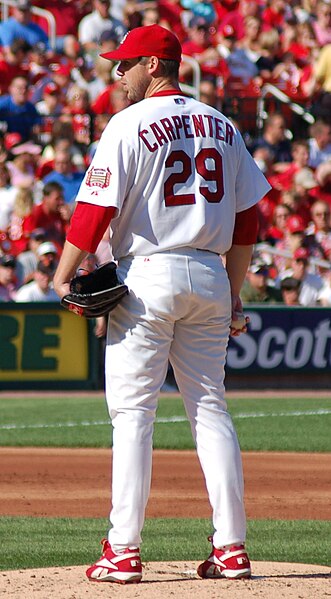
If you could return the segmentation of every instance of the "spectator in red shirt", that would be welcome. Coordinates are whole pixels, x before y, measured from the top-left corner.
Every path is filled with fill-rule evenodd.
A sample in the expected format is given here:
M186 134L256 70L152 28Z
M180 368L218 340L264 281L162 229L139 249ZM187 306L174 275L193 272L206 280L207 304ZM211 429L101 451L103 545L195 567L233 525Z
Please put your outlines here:
M126 95L120 83L119 82L115 82L106 87L104 91L100 94L92 104L92 109L95 114L99 115L106 114L111 115L115 114L129 105Z
M265 240L266 233L272 223L272 216L279 199L279 192L273 188L258 202L257 206L259 223L259 240ZM273 153L266 145L255 149L252 154L255 161L266 177L269 180L273 172Z
M230 0L215 3L215 7L218 14L219 22L218 28L222 30L229 25L233 30L235 39L240 40L244 37L246 29L245 26L245 21L246 17L252 16L260 18L262 4L258 1L248 0L240 0L240 2L231 0Z
M182 19L183 9L180 0L158 0L158 6L160 17L159 25L163 26L169 29L174 32L182 43L185 40L187 36L185 27Z
M305 235L305 223L301 217L294 214L287 219L286 226L286 231L283 238L277 242L276 241L275 247L280 250L280 254L274 256L274 263L279 274L291 267L292 257L295 250L304 245ZM288 256L280 255L284 250L288 252Z
M287 17L291 16L291 12L288 6L286 0L269 0L268 5L263 11L261 16L262 22L264 29L269 29L274 28L281 32Z
M295 37L289 45L287 51L291 52L294 57L296 62L300 67L304 67L309 61L311 52L313 48L317 48L317 42L314 30L312 24L309 22L305 22L303 23L299 23L295 25Z
M291 214L290 208L284 204L280 203L280 204L276 206L273 213L272 222L272 226L267 229L265 237L265 241L273 245L278 241L284 238L286 234L287 230L287 220Z
M190 21L188 29L188 40L182 44L182 51L183 55L187 55L195 59L200 66L202 78L211 77L218 79L222 79L222 84L228 77L229 73L229 69L225 60L220 57L211 34L209 23L202 17L193 17ZM191 83L193 71L192 66L187 62L182 62L180 68L180 79L186 83Z
M307 167L309 159L309 146L307 140L297 140L291 143L291 152L293 160L285 170L268 178L269 181L273 188L282 191L289 190L292 188L295 174L302 168ZM317 186L317 181L314 185Z
M6 54L6 58L0 56L0 92L2 95L8 93L9 88L13 79L20 76L26 77L28 74L28 64L25 62L31 47L25 40L17 39L10 45Z
M52 134L50 142L43 150L41 159L37 173L37 177L40 179L44 178L50 171L54 169L54 157L56 152L60 150L69 150L76 170L84 170L85 166L84 156L82 150L75 142L74 132L72 123L63 120L63 116L54 121L51 134Z
M68 91L71 85L73 84L71 80L71 69L70 65L63 63L54 63L50 65L50 72L48 76L44 77L38 81L34 87L33 93L31 97L32 102L36 103L40 101L42 98L44 87L51 82L55 83L61 90L61 95L60 97L62 102L65 103L65 98Z
M318 58L319 54L319 47L312 47L310 51L309 55L306 60L306 64L301 69L298 93L301 99L301 103L305 106L310 110L314 104L316 104L319 97L320 87L317 81L315 74L315 64Z
M280 198L280 202L289 206L293 214L299 217L303 221L305 228L310 221L310 213L311 205L314 200L313 193L315 190L317 184L312 170L306 167L301 169L294 175L292 188L288 191L281 192Z
M67 227L69 223L71 215L71 211L68 205L64 203L63 189L61 185L55 182L49 182L44 186L42 203L34 207L32 214L33 225L33 229L41 228L46 231L47 239L55 244L59 255L61 254L66 234Z

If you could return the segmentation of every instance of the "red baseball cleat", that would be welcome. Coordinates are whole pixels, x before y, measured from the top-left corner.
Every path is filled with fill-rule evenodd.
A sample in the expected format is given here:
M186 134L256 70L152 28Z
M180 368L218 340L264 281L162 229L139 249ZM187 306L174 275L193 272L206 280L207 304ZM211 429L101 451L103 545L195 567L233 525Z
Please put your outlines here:
M251 576L250 562L244 544L239 545L235 545L225 550L213 547L212 551L208 559L198 566L197 573L202 578L227 578L231 579L248 578Z
M97 562L87 569L86 574L90 581L103 582L114 582L122 584L133 583L137 583L141 581L142 575L142 566L140 556L139 548L127 548L122 554L115 554L107 540L103 539L101 543L103 546L103 552L101 558Z

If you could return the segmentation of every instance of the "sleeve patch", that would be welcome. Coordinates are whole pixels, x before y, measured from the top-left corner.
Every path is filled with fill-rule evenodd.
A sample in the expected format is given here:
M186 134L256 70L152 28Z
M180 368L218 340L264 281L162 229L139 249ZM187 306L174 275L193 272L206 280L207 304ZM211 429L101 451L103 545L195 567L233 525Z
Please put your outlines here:
M112 173L110 172L109 168L105 169L106 168L101 168L91 167L88 171L86 181L86 186L92 187L105 188L109 186L110 178Z

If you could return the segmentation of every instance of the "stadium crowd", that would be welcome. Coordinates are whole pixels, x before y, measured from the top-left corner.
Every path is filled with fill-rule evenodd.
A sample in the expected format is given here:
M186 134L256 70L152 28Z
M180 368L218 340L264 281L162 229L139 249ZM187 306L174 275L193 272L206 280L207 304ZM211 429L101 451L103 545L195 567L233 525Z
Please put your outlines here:
M2 19L0 23L0 301L53 301L57 299L52 288L52 279L70 221L76 194L103 130L111 116L126 107L127 100L116 76L116 65L100 57L100 53L116 48L128 30L138 26L157 23L174 31L181 41L184 55L193 58L200 70L201 80L197 92L201 100L223 111L241 131L249 150L271 184L273 189L259 202L259 237L242 292L242 302L267 302L306 306L331 305L331 0L206 0L202 2L188 0L0 0ZM262 126L256 126L257 101L268 83L288 96L288 103L277 102L270 94ZM88 269L110 258L106 237L82 268ZM191 60L183 60L180 70L180 81L194 91L194 72ZM291 110L291 102L301 106L312 117L309 125ZM44 10L52 14L56 25L55 38L51 37Z

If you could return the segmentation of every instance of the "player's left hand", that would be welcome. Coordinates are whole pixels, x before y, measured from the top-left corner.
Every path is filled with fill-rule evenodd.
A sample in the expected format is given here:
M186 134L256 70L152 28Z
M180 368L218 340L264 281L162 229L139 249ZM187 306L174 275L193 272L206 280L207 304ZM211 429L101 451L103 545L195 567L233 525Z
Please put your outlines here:
M243 308L241 300L239 295L232 295L232 318L230 326L230 336L238 336L243 333L247 333L247 326L250 321L249 317L245 316L243 312Z

